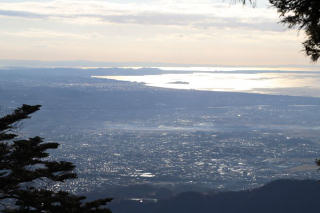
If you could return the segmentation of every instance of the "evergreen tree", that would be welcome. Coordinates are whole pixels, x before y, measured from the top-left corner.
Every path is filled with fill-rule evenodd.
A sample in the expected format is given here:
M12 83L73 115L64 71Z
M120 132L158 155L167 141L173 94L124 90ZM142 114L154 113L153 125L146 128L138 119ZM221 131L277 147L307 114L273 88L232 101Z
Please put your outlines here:
M304 30L306 34L306 39L303 43L305 53L315 62L319 60L320 54L320 0L269 0L270 4L275 7L280 15L281 23L287 24L290 29L296 27L300 30ZM243 4L248 3L255 4L256 0L240 0Z
M317 61L320 56L320 0L270 0L270 3L275 7L276 7L281 17L281 22L287 24L289 28L296 27L305 31L307 38L303 43L306 55L310 56L313 61Z
M32 106L28 105L24 105L18 108L12 113L0 118L0 211L5 212L19 212L27 213L31 212L40 213L88 213L86 212L108 213L112 212L104 206L113 199L107 198L85 203L82 201L86 198L82 196L77 196L64 191L55 192L40 186L36 181L59 182L64 182L65 180L77 178L77 175L72 171L75 167L71 162L59 161L52 161L48 160L48 149L55 149L60 145L57 143L45 143L41 137L36 137L25 139L15 139L19 136L15 132L17 123L25 119L30 118L30 114L39 110L41 106L39 105Z

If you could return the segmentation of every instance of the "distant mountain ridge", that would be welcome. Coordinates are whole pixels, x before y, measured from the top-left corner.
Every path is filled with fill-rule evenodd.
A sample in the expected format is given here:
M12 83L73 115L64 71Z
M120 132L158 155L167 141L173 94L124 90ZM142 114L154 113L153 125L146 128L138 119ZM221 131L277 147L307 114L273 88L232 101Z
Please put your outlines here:
M319 212L319 208L320 182L313 180L276 180L259 188L248 190L233 192L214 192L210 193L190 192L185 192L173 197L169 199L161 200L156 203L144 203L133 201L118 201L112 204L112 209L114 213L179 213L314 213Z

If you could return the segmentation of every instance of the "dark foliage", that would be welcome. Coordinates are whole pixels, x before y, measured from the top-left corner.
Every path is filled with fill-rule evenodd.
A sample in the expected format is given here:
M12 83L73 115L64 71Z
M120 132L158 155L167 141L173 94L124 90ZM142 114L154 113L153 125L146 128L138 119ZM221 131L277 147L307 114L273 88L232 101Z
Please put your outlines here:
M311 57L312 61L317 61L320 56L320 0L270 0L270 3L275 7L276 7L281 16L281 22L287 24L288 24L289 28L295 27L295 26L301 29L305 30L307 38L303 43L305 50L306 54Z
M13 133L18 122L24 119L30 118L30 114L40 109L40 105L32 106L28 105L24 105L16 109L13 113L0 118L0 210L4 212L46 212L51 213L56 212L63 213L72 212L77 213L94 212L101 213L99 212L110 213L110 210L104 206L113 199L108 198L85 203L81 202L85 199L85 197L73 195L67 192L62 191L56 192L38 186L37 188L34 183L36 181L57 182L63 182L66 180L78 177L73 171L75 167L72 163L63 161L51 161L46 158L50 155L46 152L49 149L55 149L60 145L57 143L44 143L42 138L37 137L15 140L18 135Z
M280 12L281 23L287 24L289 28L298 27L298 29L305 31L307 39L303 42L304 50L307 56L311 57L312 61L317 62L320 56L320 0L268 0L277 10L279 14ZM256 0L239 0L244 4L249 3L255 6Z

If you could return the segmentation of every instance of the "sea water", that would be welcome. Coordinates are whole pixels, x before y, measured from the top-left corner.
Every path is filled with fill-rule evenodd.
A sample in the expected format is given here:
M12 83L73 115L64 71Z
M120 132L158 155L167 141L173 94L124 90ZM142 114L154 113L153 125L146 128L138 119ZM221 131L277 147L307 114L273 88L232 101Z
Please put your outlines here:
M119 76L92 76L96 78L100 78L141 83L145 84L149 86L176 89L190 89L195 90L218 91L256 93L282 95L305 96L320 97L320 69L310 67L308 68L294 67L270 68L230 67L153 67L163 72L160 74L148 74L129 76L131 75Z

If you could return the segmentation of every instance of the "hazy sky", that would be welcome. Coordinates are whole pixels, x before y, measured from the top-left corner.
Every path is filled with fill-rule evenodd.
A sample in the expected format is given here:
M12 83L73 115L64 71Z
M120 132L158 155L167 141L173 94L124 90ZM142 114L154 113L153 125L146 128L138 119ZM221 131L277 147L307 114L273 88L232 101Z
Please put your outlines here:
M290 30L278 23L279 19L275 9L269 7L266 0L258 0L258 6L254 8L230 3L234 0L35 0L31 1L23 0L0 0L0 59L55 60L83 60L117 62L157 62L187 64L238 65L273 65L296 64L309 64L310 60L302 53L303 32Z

